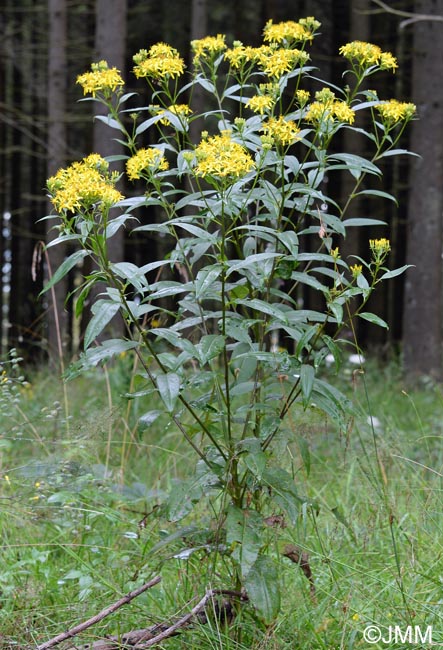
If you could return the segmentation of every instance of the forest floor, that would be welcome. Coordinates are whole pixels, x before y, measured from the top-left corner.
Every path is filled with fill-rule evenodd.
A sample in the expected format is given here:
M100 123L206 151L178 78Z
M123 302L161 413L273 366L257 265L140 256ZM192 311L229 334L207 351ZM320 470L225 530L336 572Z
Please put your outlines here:
M199 506L179 522L168 522L156 512L171 483L193 471L194 459L175 429L160 418L143 430L136 423L150 404L124 401L131 377L131 360L122 358L113 369L79 377L66 385L66 396L55 371L31 371L27 388L22 388L0 424L0 521L2 560L0 575L0 646L4 649L32 648L91 617L158 574L162 581L71 641L78 647L109 635L119 635L185 614L210 588L202 563L205 549L190 552L185 544L207 515ZM284 556L278 559L284 584L282 610L274 626L261 628L246 605L238 618L227 627L216 620L190 626L162 644L161 648L326 650L360 648L405 648L411 643L422 647L443 642L442 586L443 582L443 388L429 381L407 389L394 362L383 366L372 362L363 375L348 362L334 380L361 408L362 416L349 421L344 434L316 412L300 414L293 426L307 445L294 444L286 450L297 469L299 492L319 504L316 513L301 511L299 523L282 531L287 543L295 544L304 554L299 567ZM232 633L236 625L242 635Z

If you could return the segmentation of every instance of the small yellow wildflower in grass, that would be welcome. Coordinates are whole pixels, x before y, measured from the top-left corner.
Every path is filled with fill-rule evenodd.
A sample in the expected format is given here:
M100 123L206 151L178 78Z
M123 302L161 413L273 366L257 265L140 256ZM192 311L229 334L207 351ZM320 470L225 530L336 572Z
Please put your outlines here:
M192 113L191 108L186 104L176 104L168 107L166 110L172 113L182 120ZM167 116L166 116L160 120L161 123L167 126L171 125L171 123ZM165 110L161 110L157 112L163 114L164 114Z
M354 62L361 67L365 68L376 65L380 66L381 69L391 69L394 71L398 66L396 58L389 52L383 52L379 46L362 41L354 41L340 47L339 53L351 62Z
M216 36L210 36L200 39L191 41L191 47L194 53L194 62L210 58L224 51L227 47L225 41L225 35L219 34Z
M271 110L275 103L275 100L271 96L261 95L256 95L249 99L247 103L246 102L246 107L250 109L254 112L258 113L262 115L266 112Z
M293 144L295 142L299 139L300 130L294 122L289 120L285 120L283 115L277 118L271 118L266 122L263 125L261 130L273 139L276 143L284 146Z
M350 270L354 279L356 279L362 272L362 265L355 264L355 265L350 266Z
M213 136L206 139L202 140L195 150L197 160L197 164L195 168L195 173L199 176L205 177L210 176L220 178L238 179L244 176L253 169L254 165L253 159L245 148L231 139L230 131L224 131L219 135Z
M145 78L150 77L154 79L166 80L170 78L179 77L184 71L185 65L177 50L169 45L164 43L157 43L151 47L149 51L143 49L138 52L133 58L135 64L134 69L134 73L137 78Z
M140 179L143 171L147 171L152 172L166 170L168 169L168 163L164 156L164 152L156 148L152 148L146 149L144 148L140 150L126 162L126 168L129 179L134 180Z
M107 62L103 60L99 62L91 64L91 71L78 76L76 82L82 86L84 94L91 94L94 98L99 91L107 98L120 87L124 85L124 82L120 75L120 72L114 67L109 69Z
M107 209L125 197L114 187L118 177L118 173L110 173L108 164L99 154L92 154L79 162L75 162L66 169L61 169L52 177L48 179L47 185L53 204L57 211L75 212L82 209L88 209L98 204L103 208Z
M280 78L284 74L292 71L297 65L302 66L310 59L309 54L303 51L296 49L285 49L281 48L272 50L269 52L262 51L259 55L258 64L261 69L270 77Z
M376 108L383 120L387 123L392 125L396 123L413 117L416 111L416 106L412 103L400 102L394 99L392 99L387 102L376 106Z

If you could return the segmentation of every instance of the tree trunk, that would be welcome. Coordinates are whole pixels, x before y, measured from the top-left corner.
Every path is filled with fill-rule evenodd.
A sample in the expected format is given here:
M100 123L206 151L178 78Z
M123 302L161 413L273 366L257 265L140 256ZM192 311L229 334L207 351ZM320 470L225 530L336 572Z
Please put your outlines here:
M67 11L66 0L48 0L49 41L48 56L47 108L48 124L48 137L47 176L50 177L66 164L66 90L67 68ZM65 278L54 287L55 305L48 293L47 332L48 350L50 358L55 358L63 353L68 339L68 322L67 313L64 308L64 303L67 293L67 279ZM48 249L48 258L47 281L63 261L66 254L66 246L58 245ZM58 235L57 231L52 229L55 222L47 220L46 224L47 230L46 239L48 243ZM52 207L48 202L48 213Z
M106 60L110 67L116 67L124 77L126 42L127 0L96 0L96 9L95 44L96 60ZM126 154L124 147L115 141L116 133L100 120L94 120L93 145L94 151L104 157L114 155ZM119 262L124 260L124 229L119 229L115 235L108 240L108 257L113 262ZM111 335L117 337L123 335L124 327L123 320L117 317L113 319L103 336ZM94 103L95 114L106 115L106 109L99 104ZM91 295L92 302L102 290L101 285L96 285ZM123 162L112 163L113 170L123 171Z
M443 67L443 26L441 22L429 21L419 21L414 24L414 45L412 85L412 97L418 108L419 119L413 123L411 149L420 154L421 158L412 160L410 179L410 194L408 214L408 231L407 262L417 267L408 271L405 287L404 322L404 369L409 376L430 375L439 380L443 379L441 346L442 326L442 257L443 163L443 86L439 81ZM415 13L443 15L443 0L416 0Z

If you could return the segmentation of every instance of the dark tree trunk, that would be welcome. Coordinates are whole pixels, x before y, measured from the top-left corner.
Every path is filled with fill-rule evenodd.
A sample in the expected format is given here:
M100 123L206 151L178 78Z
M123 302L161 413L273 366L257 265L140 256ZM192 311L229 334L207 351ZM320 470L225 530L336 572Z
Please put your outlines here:
M48 138L47 176L50 177L66 164L66 91L67 69L67 8L65 0L48 0L49 37L48 60L47 106L48 124ZM67 293L67 279L65 278L55 286L52 294L47 296L48 303L47 320L47 337L49 358L56 358L64 354L64 348L68 340L68 320L64 305ZM48 249L48 260L47 279L54 273L64 260L66 253L65 245L57 245ZM48 243L58 235L58 231L53 229L54 221L45 221L47 229L46 239ZM48 213L52 207L48 203Z
M443 86L439 81L443 67L443 26L441 22L431 21L419 21L414 24L414 44L412 97L418 108L419 119L413 123L411 149L420 154L421 158L412 160L410 179L410 194L408 216L408 232L407 261L417 267L408 271L405 287L404 320L404 367L408 376L429 375L441 380L443 376L441 346L442 326L442 242L443 178ZM415 7L417 13L443 15L443 0L417 0Z

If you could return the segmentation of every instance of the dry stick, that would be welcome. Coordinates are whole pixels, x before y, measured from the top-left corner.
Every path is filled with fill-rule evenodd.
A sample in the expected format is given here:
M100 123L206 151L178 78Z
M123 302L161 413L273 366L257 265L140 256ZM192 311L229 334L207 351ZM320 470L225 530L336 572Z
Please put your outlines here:
M48 641L37 647L37 650L47 650L67 639L71 638L100 621L147 590L159 583L161 579L160 575L152 579L152 580L131 592L127 594L119 600L106 608L96 615L71 629L59 634Z
M191 611L159 634L144 642L142 638L133 646L134 650L144 650L157 644L174 634L176 630L186 625L195 616L206 607L208 601L216 595L235 595L241 597L241 593L226 590L212 589L207 591L203 597L195 606ZM147 636L151 632L147 631Z

